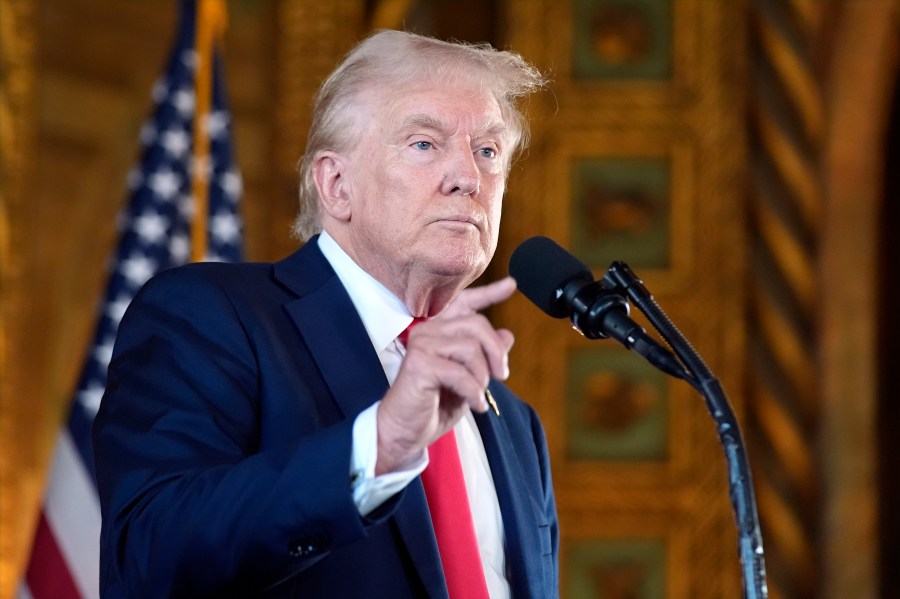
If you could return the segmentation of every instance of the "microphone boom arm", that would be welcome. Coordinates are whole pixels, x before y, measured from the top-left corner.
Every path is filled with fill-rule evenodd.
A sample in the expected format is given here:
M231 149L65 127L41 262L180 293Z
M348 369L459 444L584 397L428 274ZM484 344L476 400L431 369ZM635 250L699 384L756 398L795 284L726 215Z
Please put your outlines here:
M721 385L701 357L659 306L641 281L623 261L612 262L601 283L610 288L623 291L635 306L641 311L674 351L692 375L684 378L704 397L708 410L714 421L724 451L727 464L730 496L738 533L738 545L743 581L744 599L766 599L768 595L762 538L749 462L741 432L735 414Z

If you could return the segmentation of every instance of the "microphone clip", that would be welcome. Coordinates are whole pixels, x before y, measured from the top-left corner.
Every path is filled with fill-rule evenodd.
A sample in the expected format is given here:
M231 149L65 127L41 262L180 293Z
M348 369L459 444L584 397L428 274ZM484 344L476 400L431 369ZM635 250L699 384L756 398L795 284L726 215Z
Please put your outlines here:
M629 334L634 327L629 325L630 306L625 296L616 285L611 285L605 278L585 284L585 280L577 279L568 282L561 291L559 301L565 301L571 309L570 319L576 331L590 339L604 339L612 337L630 347L634 341L629 339Z
M640 284L627 279L621 280L621 272L632 273L623 263L614 263L606 276L596 281L588 279L584 276L575 277L558 289L557 304L568 305L573 328L588 339L612 339L641 355L657 368L675 377L692 381L692 377L674 355L648 335L646 330L629 317L631 307L628 301L628 290Z

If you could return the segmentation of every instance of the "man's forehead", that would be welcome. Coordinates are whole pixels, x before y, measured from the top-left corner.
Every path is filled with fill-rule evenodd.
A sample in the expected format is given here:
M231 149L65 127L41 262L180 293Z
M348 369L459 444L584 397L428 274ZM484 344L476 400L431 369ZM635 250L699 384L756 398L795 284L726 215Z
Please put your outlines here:
M428 79L411 84L380 82L362 91L363 103L368 105L371 116L380 121L381 128L385 127L397 131L412 127L426 127L439 130L464 128L467 132L478 131L502 133L508 130L496 98L484 87L476 81L434 81Z

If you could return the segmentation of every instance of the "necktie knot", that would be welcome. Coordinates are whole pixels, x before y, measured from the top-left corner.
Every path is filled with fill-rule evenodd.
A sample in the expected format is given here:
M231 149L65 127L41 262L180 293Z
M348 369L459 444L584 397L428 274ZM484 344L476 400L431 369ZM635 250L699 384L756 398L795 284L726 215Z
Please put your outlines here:
M413 317L413 319L407 327L399 334L397 338L400 343L405 347L406 347L408 340L409 335L412 329L420 323L425 321L427 319L424 317Z

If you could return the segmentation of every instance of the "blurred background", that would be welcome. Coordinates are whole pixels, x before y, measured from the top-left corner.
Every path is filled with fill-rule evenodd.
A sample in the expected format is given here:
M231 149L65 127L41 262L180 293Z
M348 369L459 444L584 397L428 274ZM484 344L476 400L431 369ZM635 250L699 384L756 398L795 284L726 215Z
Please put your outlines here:
M296 212L296 162L303 152L312 94L342 54L374 28L389 27L514 49L551 76L552 87L527 103L534 141L512 170L499 251L487 276L500 278L517 243L539 233L557 239L602 275L612 260L624 260L633 268L720 378L739 415L753 467L772 598L900 598L900 523L898 374L900 360L895 249L900 187L900 1L890 0L230 0L223 50L237 162L243 177L244 252L249 260L278 260L299 246L288 231ZM26 567L54 444L69 407L91 338L117 235L116 218L127 198L126 177L138 157L140 131L177 29L176 0L0 0L0 598L11 598ZM704 403L685 383L665 379L617 345L584 339L516 296L490 315L518 335L511 363L513 388L539 410L547 430L561 519L563 597L618 599L739 597L741 581L724 458Z

